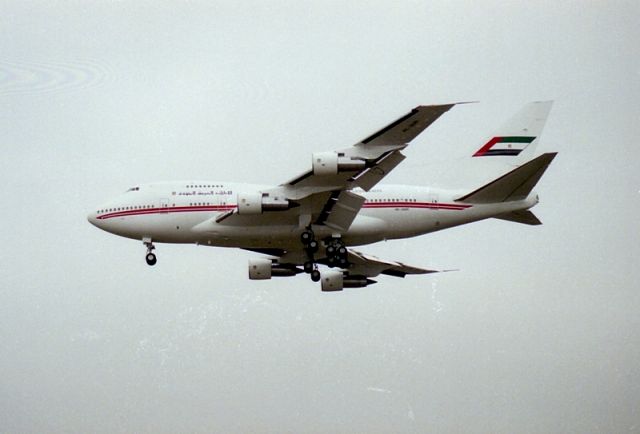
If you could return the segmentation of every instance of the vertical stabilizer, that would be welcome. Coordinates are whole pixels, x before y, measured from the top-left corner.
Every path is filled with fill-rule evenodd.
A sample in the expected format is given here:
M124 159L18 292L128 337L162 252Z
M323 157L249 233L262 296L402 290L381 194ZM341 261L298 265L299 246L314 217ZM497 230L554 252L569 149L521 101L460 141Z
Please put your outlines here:
M472 157L493 157L504 160L509 163L518 165L525 161L533 154L538 143L545 123L551 108L553 101L542 101L527 104L485 141L484 145L474 153Z

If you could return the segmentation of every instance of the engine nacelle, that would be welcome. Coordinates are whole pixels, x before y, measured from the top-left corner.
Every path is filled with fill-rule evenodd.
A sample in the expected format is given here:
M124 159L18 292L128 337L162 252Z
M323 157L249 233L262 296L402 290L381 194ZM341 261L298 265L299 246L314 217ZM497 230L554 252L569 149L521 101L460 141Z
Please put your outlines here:
M247 193L239 192L237 195L237 206L238 214L244 215L257 214L262 214L262 193L259 192L255 193Z
M313 171L315 175L334 175L338 173L338 153L329 151L331 152L320 152L312 154L312 163Z
M347 275L345 276L342 271L332 270L322 273L321 281L322 291L328 292L333 291L340 291L346 288L358 288L365 287L372 284L377 283L375 280L370 279L365 276L355 275L357 276Z
M278 264L272 264L272 269L271 271L272 277L287 277L294 276L304 271L294 266L290 266Z
M348 171L356 171L364 169L366 165L365 161L361 160L353 160L330 150L329 152L320 152L312 154L312 163L313 173L316 175L335 175L339 172Z
M249 271L249 278L252 280L265 280L270 279L273 277L287 277L296 275L304 271L292 264L281 264L265 258L257 258L255 259L250 259L248 267Z
M330 270L322 273L321 280L321 288L323 292L339 291L343 290L344 285L343 284L344 279L342 271Z
M288 200L282 197L272 196L268 193L256 192L252 192L248 193L244 192L239 192L237 195L237 204L238 214L243 215L251 215L260 214L265 211L282 211L290 209L292 205Z
M260 258L254 259L249 259L249 279L254 280L262 280L271 279L272 275L272 262L270 259Z

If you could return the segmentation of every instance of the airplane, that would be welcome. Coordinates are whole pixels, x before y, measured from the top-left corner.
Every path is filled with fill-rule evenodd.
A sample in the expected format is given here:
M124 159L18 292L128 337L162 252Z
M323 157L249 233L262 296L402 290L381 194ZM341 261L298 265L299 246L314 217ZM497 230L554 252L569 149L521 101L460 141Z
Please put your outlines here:
M248 279L259 280L307 274L327 292L367 286L377 282L372 278L382 275L401 277L438 272L368 255L351 248L385 240L404 239L490 218L494 218L530 225L540 225L540 220L529 210L540 201L533 189L557 153L545 153L532 158L553 101L528 103L469 157L475 160L500 162L500 173L489 183L467 190L379 184L381 180L406 158L401 151L424 130L456 104L425 105L416 107L407 114L351 147L335 151L313 153L311 169L278 186L209 181L181 181L141 184L128 189L125 193L102 205L88 215L88 221L96 227L116 235L142 241L146 249L147 265L156 265L155 243L184 243L208 246L233 247L260 253L262 257L249 259Z

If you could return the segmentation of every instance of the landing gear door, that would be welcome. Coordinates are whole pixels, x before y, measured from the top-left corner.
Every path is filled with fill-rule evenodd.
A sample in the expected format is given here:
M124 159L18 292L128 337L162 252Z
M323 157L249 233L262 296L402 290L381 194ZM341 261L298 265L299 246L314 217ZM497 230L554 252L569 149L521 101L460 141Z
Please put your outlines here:
M169 204L169 200L167 199L161 199L160 202L160 209L161 213L166 213L168 212Z

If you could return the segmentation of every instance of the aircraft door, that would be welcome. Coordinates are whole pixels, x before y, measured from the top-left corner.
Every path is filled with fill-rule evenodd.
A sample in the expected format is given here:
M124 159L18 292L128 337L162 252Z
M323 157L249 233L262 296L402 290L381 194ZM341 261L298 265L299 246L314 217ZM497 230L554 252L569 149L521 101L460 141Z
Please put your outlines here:
M162 213L167 213L168 211L169 204L169 200L167 199L161 199L160 202L160 208Z
M436 211L440 209L439 202L439 197L437 193L431 192L429 195L429 207L432 211ZM441 223L440 220L443 216L440 212L433 215L433 228L439 228Z
M429 196L429 201L432 209L436 210L440 207L438 205L439 203L439 199L437 194L432 192Z

